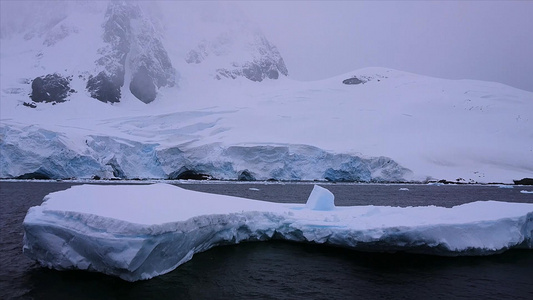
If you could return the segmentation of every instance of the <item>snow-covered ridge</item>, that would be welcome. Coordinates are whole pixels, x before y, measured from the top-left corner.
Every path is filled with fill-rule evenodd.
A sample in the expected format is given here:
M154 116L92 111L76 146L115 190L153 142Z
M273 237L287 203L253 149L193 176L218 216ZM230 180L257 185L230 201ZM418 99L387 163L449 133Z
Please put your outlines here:
M169 272L192 258L194 254L218 245L274 239L327 244L368 251L402 251L440 255L484 255L498 253L511 248L533 248L533 204L508 203L492 201L470 203L450 208L434 207L382 207L372 206L350 207L335 207L333 194L316 185L306 204L281 204L195 192L164 184L127 186L106 186L84 185L49 194L42 205L30 208L24 221L24 253L45 266L59 270L78 269L101 272L130 281L147 279Z

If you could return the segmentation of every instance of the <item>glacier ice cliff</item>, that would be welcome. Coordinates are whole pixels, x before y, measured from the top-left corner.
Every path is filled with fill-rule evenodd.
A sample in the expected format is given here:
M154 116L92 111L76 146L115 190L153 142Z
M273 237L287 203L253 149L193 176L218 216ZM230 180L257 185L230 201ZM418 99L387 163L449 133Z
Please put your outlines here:
M306 205L267 202L196 192L165 184L154 185L114 186L84 185L49 194L41 205L29 209L23 223L24 233L24 253L44 266L58 270L77 269L100 272L133 281L151 278L171 271L192 258L194 254L219 245L275 239L333 245L364 251L403 251L439 255L484 255L498 253L511 248L533 248L533 204L489 201L469 203L451 208L435 207L410 207L406 208L369 206L351 207L335 207L333 194L321 187L315 187Z
M35 126L27 126L22 128L6 125L0 125L0 178L40 178L57 179L80 178L163 179L178 179L187 178L186 174L205 174L207 178L227 180L303 180L381 182L403 181L412 172L387 157L362 158L358 156L345 154L333 154L313 146L299 145L225 146L213 144L181 149L177 147L162 148L156 143L143 143L122 138L108 136L90 135L80 137L82 146L76 146L72 137Z

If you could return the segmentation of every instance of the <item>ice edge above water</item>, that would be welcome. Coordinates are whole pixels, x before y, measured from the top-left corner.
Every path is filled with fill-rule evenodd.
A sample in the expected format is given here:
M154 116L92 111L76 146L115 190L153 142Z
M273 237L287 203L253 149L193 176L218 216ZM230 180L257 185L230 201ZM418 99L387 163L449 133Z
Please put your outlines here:
M218 245L235 244L244 241L261 241L276 239L334 245L364 251L389 252L400 251L449 256L494 254L513 248L533 248L533 204L490 201L474 202L450 208L432 206L407 208L378 206L334 207L334 194L321 187L315 186L306 204L294 204L274 203L191 191L167 184L154 184L137 186L106 186L84 185L49 194L41 205L29 209L24 221L24 253L44 266L58 270L77 269L101 272L130 281L148 279L171 271L191 259L193 255Z

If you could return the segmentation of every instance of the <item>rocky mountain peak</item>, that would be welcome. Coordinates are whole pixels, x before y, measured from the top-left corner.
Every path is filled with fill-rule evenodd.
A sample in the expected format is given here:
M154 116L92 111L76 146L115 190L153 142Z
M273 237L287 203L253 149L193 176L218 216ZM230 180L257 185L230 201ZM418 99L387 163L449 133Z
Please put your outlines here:
M135 3L124 1L111 1L108 7L105 18L103 39L106 45L97 51L102 56L95 62L100 70L96 75L90 77L87 83L87 89L92 97L104 102L120 102L122 88L125 82L129 82L129 90L135 97L145 103L149 103L156 99L157 89L166 86L173 86L175 82L175 71L160 38L149 18L143 12L139 6ZM126 70L131 74L126 78Z
M260 82L265 79L278 79L280 75L288 76L288 71L284 61L280 53L276 47L271 44L261 32L256 31L245 39L234 39L230 37L234 34L223 33L211 41L205 40L201 41L196 47L188 52L184 60L190 64L200 64L207 60L220 60L220 58L225 56L233 58L225 62L230 64L215 69L215 79L230 78L235 79L239 77L244 77L252 81ZM239 49L243 49L247 55L234 55Z
M236 7L232 6L217 7L217 14L211 9L203 9L204 13L196 24L204 29L200 34L202 38L188 46L190 50L184 55L185 62L196 68L205 68L216 79L244 77L252 81L258 82L268 79L277 79L282 75L287 77L288 71L284 61L279 51L253 22L247 19L245 14Z

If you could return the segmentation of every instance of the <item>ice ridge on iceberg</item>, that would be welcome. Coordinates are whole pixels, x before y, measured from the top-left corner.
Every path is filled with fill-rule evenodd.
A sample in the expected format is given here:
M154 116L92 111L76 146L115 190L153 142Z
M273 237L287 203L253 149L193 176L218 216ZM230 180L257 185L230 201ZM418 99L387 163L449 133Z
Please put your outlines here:
M192 258L194 254L218 245L274 239L327 244L368 251L401 251L439 255L484 255L502 252L511 248L533 248L533 204L490 201L474 202L450 208L436 207L381 207L375 206L335 207L333 193L316 185L306 204L274 203L191 191L167 184L154 185L112 186L84 185L49 194L41 205L30 208L23 223L24 233L24 253L44 266L58 270L77 269L101 272L130 281L148 279L171 271Z

